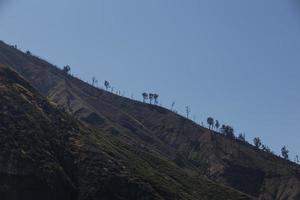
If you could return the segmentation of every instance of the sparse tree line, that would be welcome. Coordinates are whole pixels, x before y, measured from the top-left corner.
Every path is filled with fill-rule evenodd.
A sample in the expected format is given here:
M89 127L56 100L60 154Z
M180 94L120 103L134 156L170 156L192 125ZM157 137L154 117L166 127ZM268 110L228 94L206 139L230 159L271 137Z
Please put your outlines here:
M274 152L266 145L262 143L260 138L259 137L255 137L253 140L253 142L254 146L258 149L260 149L268 153L274 154Z
M246 140L246 136L245 133L241 133L237 135L236 137L234 128L232 126L223 124L222 126L219 121L220 120L215 120L214 118L210 117L208 117L206 121L207 121L208 129L214 131L214 133L219 133L231 139L241 141L239 142L250 143ZM159 95L155 93L151 93L143 92L142 95L142 99L143 103L155 104L156 106L158 103L158 99ZM253 143L254 147L268 153L275 155L273 151L266 145L262 143L260 138L256 136L253 140ZM281 150L281 155L284 159L289 160L289 151L286 146L283 146ZM109 81L105 80L104 83L105 90L114 93L114 87L111 86ZM189 106L186 106L185 109L186 114L186 118L188 119L190 118L191 110ZM98 83L98 80L94 77L92 77L92 79L91 86L96 87ZM71 69L69 65L68 65L64 67L63 66L63 71L67 74L69 74ZM175 103L173 100L170 110L176 113L178 112L173 108L175 107ZM299 165L299 155L295 156L294 162L298 163ZM120 91L116 91L115 95L116 94L121 96L121 92ZM201 125L204 126L204 124L202 121ZM131 95L132 100L133 99L133 95ZM126 95L125 94L124 92L122 96ZM195 120L195 115L194 117L194 122Z
M159 95L155 93L148 93L144 92L143 94L142 92L143 102L144 103L148 102L146 101L149 100L149 102L151 105L153 101L154 104L158 104L158 99Z
M214 133L219 133L231 139L234 139L239 141L250 144L249 143L246 139L246 137L245 133L241 133L237 136L235 135L235 131L233 127L229 125L224 125L226 124L221 125L219 121L211 117L208 117L206 121L207 121L208 129L214 131ZM142 99L143 103L158 104L158 99L159 95L155 93L149 93L145 92L143 93L142 94ZM268 153L273 154L275 155L273 151L266 145L262 143L260 138L256 136L253 140L253 146L256 148ZM286 146L283 146L281 150L281 155L284 159L289 160L289 151ZM109 81L105 80L104 83L105 90L114 93L114 87L111 86ZM67 65L63 67L63 72L68 75L70 73L71 69L69 65ZM186 106L185 109L186 114L186 118L188 119L190 118L191 110L189 106ZM92 79L91 86L96 87L98 83L98 80L94 77L92 77ZM175 107L175 102L172 102L170 110L175 113L177 113L178 112L174 109ZM294 162L299 164L299 157L297 154L294 159ZM118 95L122 95L120 91L116 91L117 96ZM203 122L202 121L201 126L205 126ZM131 95L131 96L133 100L133 95ZM123 97L124 95L126 93L123 93Z
M218 132L223 135L231 139L236 139L242 142L244 142L250 144L247 142L245 133L241 133L236 137L234 132L234 128L228 125L224 125L220 126L220 124L218 120L214 120L212 117L208 117L207 120L208 129L214 131ZM275 155L275 153L266 145L262 143L260 138L259 137L255 137L253 140L253 144L255 147L256 148L268 153ZM281 149L281 157L287 160L289 160L289 151L286 146L283 146ZM299 157L297 154L294 159L294 161L295 163L299 164Z
M67 65L63 67L63 72L68 75L70 73L71 69L69 65Z
M230 126L225 124L221 125L219 121L212 118L213 117L208 117L207 119L208 129L219 133L229 138L238 140L249 144L244 133L240 133L237 137L235 135L234 128ZM158 103L158 99L159 95L155 93L149 93L143 92L142 95L143 103L148 103L157 105ZM254 137L253 142L254 147L261 150L275 155L273 151L266 145L262 143L260 138L258 137ZM120 91L116 90L111 86L109 81L105 80L104 83L105 90L114 93L121 96L125 96L125 92L124 91L122 95ZM285 145L281 149L281 155L284 159L289 160L289 151ZM71 70L71 68L69 65L65 65L62 70L67 77L69 75L74 76L70 74ZM94 77L92 77L91 85L94 87L98 87L98 80ZM186 118L189 119L190 117L191 110L189 106L186 106L185 109L186 114ZM170 110L175 113L178 114L177 110L173 109L175 108L175 102L172 102ZM300 163L299 159L299 155L295 155L294 162L298 164ZM33 54L29 51L25 51L26 54L31 56ZM12 45L13 48L18 49L17 45ZM203 122L202 121L201 126L205 126ZM133 100L133 95L132 93L131 97ZM194 115L194 119L195 121L195 117Z
M116 90L113 86L112 87L109 81L105 80L104 82L104 89L107 91L115 94L121 96L125 96L125 92L122 93L120 90ZM96 77L93 76L91 79L91 82L85 82L89 84L95 88L103 89L103 88L102 88L97 84L99 83ZM62 70L66 76L74 76L70 74L71 70L70 66L69 65L65 65L67 66L64 66Z
M122 96L124 97L126 93L116 89L116 88L111 85L109 81L105 80L104 83L104 87L107 92L110 92L117 95ZM93 76L92 80L92 84L95 88L97 86L94 84L98 84L98 82ZM131 96L133 100L133 95L131 95Z
M222 126L219 121L211 117L208 117L206 121L207 121L208 129L214 131L213 133L219 133L231 139L235 139L241 142L247 143L250 144L246 139L246 137L245 133L241 133L236 136L235 137L235 132L233 127L223 124ZM260 138L256 136L253 140L253 143L254 147L268 153L275 155L275 154L270 148L270 147L262 143ZM285 145L281 149L281 157L287 160L290 160L289 155L289 151ZM186 114L186 118L189 119L189 118L191 111L190 107L186 105L185 110ZM296 155L294 159L294 163L300 164L299 155ZM175 102L172 102L172 105L170 110L176 113L178 111L174 110ZM201 122L201 126L205 127L205 123ZM198 123L195 121L194 119L195 123Z
M142 92L143 103L145 103L149 101L150 104L154 104L156 105L158 104L158 100L159 96L157 93L148 93L144 92L143 94ZM122 93L120 90L116 90L113 86L112 87L109 81L105 80L104 83L104 89L109 92L113 93L120 96L125 96L125 92ZM66 76L71 75L70 72L71 72L71 68L69 65L65 65L62 70ZM90 84L94 87L96 87L98 88L98 80L95 78L97 77L92 77L91 82ZM131 99L134 99L133 94L131 94ZM99 88L102 89L100 86Z

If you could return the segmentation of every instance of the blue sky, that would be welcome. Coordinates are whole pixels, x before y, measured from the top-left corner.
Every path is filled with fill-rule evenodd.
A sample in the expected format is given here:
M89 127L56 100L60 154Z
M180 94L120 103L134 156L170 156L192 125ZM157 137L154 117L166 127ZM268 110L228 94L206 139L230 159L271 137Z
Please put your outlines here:
M106 78L116 88L140 100L142 91L159 92L161 103L167 107L171 106L172 101L176 101L176 109L182 113L187 104L198 122L205 121L208 116L212 116L222 123L233 125L237 133L245 132L248 140L252 142L253 137L260 136L262 141L278 153L283 145L287 145L291 152L292 158L296 153L300 154L299 135L300 105L300 3L296 0L155 0L144 0L50 0L46 1L36 0L0 0L0 39L12 44L16 44L23 50L28 50L59 66L70 64L73 73L85 80L90 80L93 75L102 83Z

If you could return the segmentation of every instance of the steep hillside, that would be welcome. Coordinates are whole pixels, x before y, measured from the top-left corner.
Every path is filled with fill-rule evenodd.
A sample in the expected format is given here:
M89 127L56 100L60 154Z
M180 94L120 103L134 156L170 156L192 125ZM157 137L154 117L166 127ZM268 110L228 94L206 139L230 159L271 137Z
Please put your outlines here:
M104 135L112 135L128 145L136 147L137 151L144 148L153 151L158 155L170 162L176 163L176 167L204 175L210 179L235 188L263 200L283 200L287 199L294 200L300 199L300 168L296 165L272 155L253 148L251 145L227 138L219 134L210 131L166 109L156 106L145 104L115 95L95 88L75 78L65 74L60 70L48 63L33 56L24 54L2 43L0 43L0 62L12 67L28 80L35 88L80 120L93 126Z
M18 76L16 72L0 65L0 139L1 143L0 150L0 198L6 200L35 200L39 199L54 200L62 199L66 200L115 199L195 199L251 199L245 195L226 187L218 185L192 172L183 171L174 164L166 160L156 153L146 148L137 150L134 146L127 145L112 136L105 136L100 132L84 125L74 119L40 95L24 80Z

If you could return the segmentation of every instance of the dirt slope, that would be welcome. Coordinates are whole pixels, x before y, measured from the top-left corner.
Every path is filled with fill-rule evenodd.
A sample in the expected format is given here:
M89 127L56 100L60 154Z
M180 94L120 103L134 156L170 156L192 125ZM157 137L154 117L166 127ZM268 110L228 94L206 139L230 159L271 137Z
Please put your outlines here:
M97 130L87 127L60 109L55 105L50 103L15 72L10 69L0 65L0 144L0 195L2 200L36 200L40 199L51 200L58 200L123 199L131 200L136 199L188 199L192 200L201 199L251 199L245 195L232 189L214 183L194 173L182 170L173 163L166 160L158 154L147 149L138 149L124 143L112 136L106 136Z
M60 70L48 63L33 56L26 55L2 43L0 43L0 63L9 65L21 74L36 88L54 102L63 107L77 118L93 126L106 135L112 135L118 138L128 145L149 149L153 151L169 161L176 163L177 167L205 175L212 180L222 183L259 198L269 200L300 199L300 168L296 165L277 157L254 148L250 145L233 140L212 132L161 107L148 105L96 89L77 79L66 75Z

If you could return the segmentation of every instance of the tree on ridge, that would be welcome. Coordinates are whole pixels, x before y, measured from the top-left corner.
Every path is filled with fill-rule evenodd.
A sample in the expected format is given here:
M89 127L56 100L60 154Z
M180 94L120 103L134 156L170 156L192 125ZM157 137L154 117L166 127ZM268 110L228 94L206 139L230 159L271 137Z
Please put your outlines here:
M262 143L259 137L255 137L253 140L253 142L255 146L255 147L259 149L261 147Z
M145 103L148 98L148 93L144 93L146 92L142 93L143 99L143 103Z
M214 119L212 117L208 117L207 120L208 126L209 124L209 126L210 131L212 127L213 129L214 123Z
M281 153L282 157L287 160L289 159L289 152L286 146L284 146L283 148L282 146Z
M110 84L106 79L104 82L104 85L107 91L110 87Z

